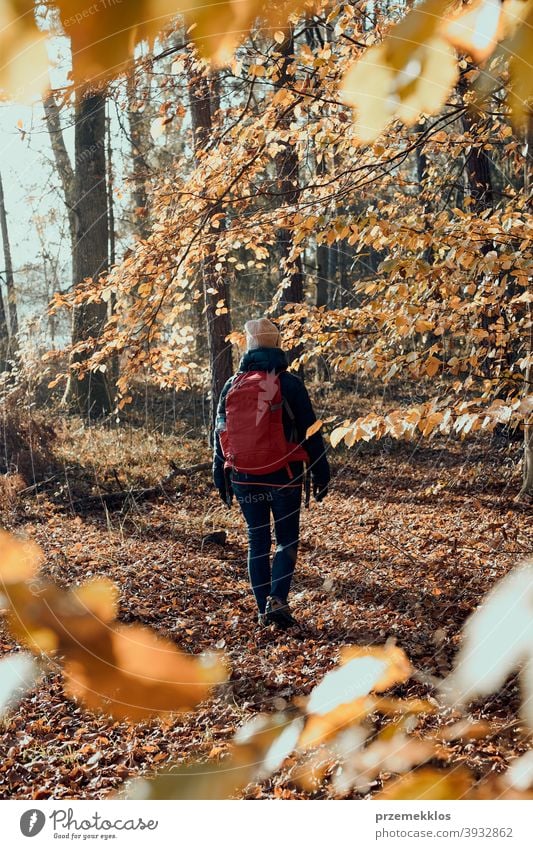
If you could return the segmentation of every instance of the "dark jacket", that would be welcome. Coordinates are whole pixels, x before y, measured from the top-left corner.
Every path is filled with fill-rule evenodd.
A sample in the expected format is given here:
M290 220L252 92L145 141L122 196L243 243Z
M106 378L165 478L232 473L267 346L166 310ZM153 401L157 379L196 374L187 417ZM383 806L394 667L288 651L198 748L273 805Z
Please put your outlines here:
M258 348L245 353L240 362L237 374L251 370L270 371L275 370L280 376L281 391L294 416L298 442L304 446L310 456L310 467L313 481L321 489L328 485L330 478L330 471L323 440L320 432L313 434L309 439L305 439L306 430L317 420L305 385L299 377L287 371L288 363L285 353L279 348ZM219 441L218 428L226 421L225 404L227 394L236 376L235 374L225 383L220 396L217 411L213 460L213 479L216 487L223 493L226 488L224 469L224 459ZM234 480L245 480L268 483L285 483L290 479L285 468L278 471L263 475L253 475L233 472ZM283 423L286 439L290 442L293 425L288 412L283 408ZM303 467L301 462L291 463L291 468L296 478L301 475Z

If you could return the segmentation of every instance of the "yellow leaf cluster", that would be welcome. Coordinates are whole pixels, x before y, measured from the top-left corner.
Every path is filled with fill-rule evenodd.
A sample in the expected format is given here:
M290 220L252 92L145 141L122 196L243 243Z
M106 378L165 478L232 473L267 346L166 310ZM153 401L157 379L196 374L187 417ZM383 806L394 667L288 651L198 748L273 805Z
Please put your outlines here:
M491 431L499 424L519 423L530 415L533 403L531 394L506 403L500 398L485 406L481 406L475 402L459 402L453 406L443 406L440 410L435 400L408 408L393 410L384 417L375 413L371 413L352 422L346 421L331 432L330 439L332 447L337 447L342 441L350 448L358 441L367 441L388 436L398 439L412 436L418 429L424 437L428 437L437 430L447 434L453 430L462 437L480 430ZM436 372L442 364L437 358L426 361L426 372Z

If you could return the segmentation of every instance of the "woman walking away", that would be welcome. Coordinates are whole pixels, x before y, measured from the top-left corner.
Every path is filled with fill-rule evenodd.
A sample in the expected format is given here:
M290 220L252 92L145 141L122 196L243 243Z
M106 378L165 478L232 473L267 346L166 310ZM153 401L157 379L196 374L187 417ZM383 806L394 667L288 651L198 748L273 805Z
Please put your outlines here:
M260 626L274 624L283 630L296 624L287 601L297 557L302 490L310 471L315 499L320 502L327 494L330 472L323 441L318 431L306 439L306 433L316 419L308 393L300 378L287 371L288 361L280 345L279 330L269 319L262 318L246 322L247 350L241 360L238 372L227 381L220 396L216 419L213 470L214 483L225 503L230 506L234 493L246 521L248 534L248 569L250 581L258 607ZM270 565L271 531L271 513L274 520L276 548Z

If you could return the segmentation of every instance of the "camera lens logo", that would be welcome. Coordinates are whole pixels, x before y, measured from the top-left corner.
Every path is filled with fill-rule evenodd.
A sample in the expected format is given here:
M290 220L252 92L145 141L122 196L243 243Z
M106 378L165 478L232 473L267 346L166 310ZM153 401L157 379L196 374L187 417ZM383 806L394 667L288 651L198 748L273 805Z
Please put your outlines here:
M20 819L20 828L23 835L27 837L33 837L40 833L44 826L46 821L45 813L37 809L32 809L25 812Z

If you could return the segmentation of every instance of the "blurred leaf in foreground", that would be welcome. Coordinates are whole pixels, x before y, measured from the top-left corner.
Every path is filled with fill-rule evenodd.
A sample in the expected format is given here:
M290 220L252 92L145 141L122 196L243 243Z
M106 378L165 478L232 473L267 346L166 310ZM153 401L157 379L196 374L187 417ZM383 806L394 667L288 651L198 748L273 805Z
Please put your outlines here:
M461 8L444 26L444 31L448 39L457 49L468 53L477 62L481 62L491 54L501 33L502 3L498 0L475 0L475 2Z
M190 710L207 697L213 685L227 679L227 667L220 655L190 656L180 651L173 642L140 625L123 625L115 621L118 610L118 590L113 582L105 578L95 578L78 587L66 591L44 578L37 580L34 576L41 554L35 543L18 540L4 533L0 537L0 574L4 581L4 590L7 601L6 622L16 639L35 653L57 656L63 668L66 694L79 699L93 710L104 710L121 719L142 720L169 713ZM25 581L33 577L31 585Z
M299 744L300 750L318 745L350 724L361 720L373 709L374 701L368 697L372 691L380 692L408 679L411 674L411 666L404 652L395 645L381 647L351 647L343 649L341 653L341 665L327 674L311 692L306 707L309 716Z
M533 727L533 562L529 561L513 570L493 588L479 607L466 622L463 631L463 642L453 670L442 686L442 692L448 702L455 704L464 704L480 696L485 696L498 690L512 671L521 670L524 717L529 727Z
M361 142L374 141L394 118L398 118L408 125L414 125L421 113L433 114L441 108L458 77L456 56L449 44L439 35L441 16L450 4L447 0L426 0L410 11L391 31L381 44L371 47L347 72L342 83L343 100L356 108L355 131Z
M10 584L31 579L36 573L42 559L42 555L39 548L34 542L16 537L0 529L0 587L5 584Z
M452 16L450 11L454 4L448 0L426 0L413 7L398 24L392 28L381 43L372 46L348 68L340 88L344 101L355 108L355 132L361 143L373 142L380 136L391 121L399 119L407 126L413 126L421 115L438 113L446 101L459 77L457 50L466 54L479 64L498 53L497 44L502 41L500 52L508 57L511 80L510 103L516 124L524 124L530 112L533 95L533 76L531 72L531 58L533 54L533 2L515 2L511 0L502 4L497 0L480 0L458 8Z
M514 34L507 43L503 45L510 57L511 86L510 101L511 107L515 121L518 125L525 125L530 118L533 105L533 3L531 2L521 4L518 20ZM515 3L512 10L516 9Z
M16 705L24 695L26 691L32 688L37 681L41 673L39 666L33 657L29 654L20 652L8 655L0 660L0 717L8 710Z
M229 798L254 780L263 779L279 768L295 745L302 728L302 718L293 718L283 713L275 713L271 715L259 715L238 729L227 757L214 768L199 762L161 773L152 780L138 779L130 783L125 789L126 798L151 799L222 799Z
M190 710L207 698L213 685L227 679L227 669L218 656L189 656L182 652L171 642L155 634L146 627L135 625L116 625L106 629L94 650L92 646L71 647L64 662L65 690L68 695L81 699L86 705L95 710L104 708L116 717L139 721L170 713Z
M0 99L4 91L19 102L31 102L45 89L48 79L48 61L45 44L45 38L36 25L34 16L35 0L2 0L0 7L0 54L2 58L0 69Z
M466 795L473 783L474 776L465 769L461 768L446 772L430 768L422 768L392 781L386 785L385 789L375 797L379 800L406 800L410 799L429 800L444 800L461 799Z

